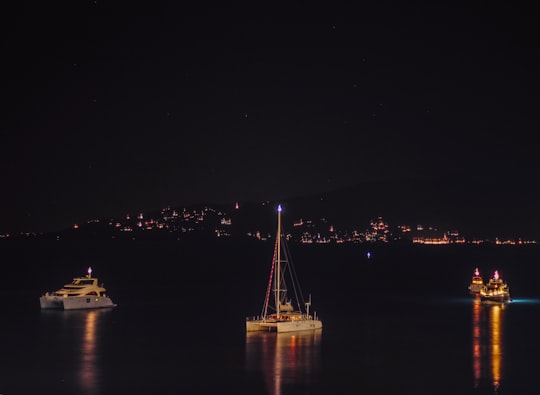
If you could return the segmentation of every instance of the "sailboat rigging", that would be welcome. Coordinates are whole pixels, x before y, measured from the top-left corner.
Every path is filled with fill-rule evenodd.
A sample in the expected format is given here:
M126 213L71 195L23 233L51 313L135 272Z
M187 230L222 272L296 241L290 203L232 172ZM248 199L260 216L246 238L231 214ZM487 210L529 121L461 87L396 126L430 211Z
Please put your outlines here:
M269 280L262 311L260 316L246 319L246 332L257 331L286 332L318 329L322 328L322 321L315 315L310 315L311 299L311 294L307 302L303 301L299 284L290 256L286 241L282 234L281 217L282 208L280 204L277 209L278 216L277 233ZM292 288L291 296L289 294L288 283ZM290 280L286 280L288 273Z

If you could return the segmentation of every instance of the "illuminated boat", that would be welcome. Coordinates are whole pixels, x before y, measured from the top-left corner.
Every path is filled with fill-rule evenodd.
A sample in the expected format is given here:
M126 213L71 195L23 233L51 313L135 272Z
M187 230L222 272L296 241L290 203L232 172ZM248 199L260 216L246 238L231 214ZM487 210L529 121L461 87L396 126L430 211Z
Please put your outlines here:
M48 292L40 297L40 303L41 309L58 309L62 310L85 309L93 309L117 306L112 301L105 293L106 289L101 285L98 284L98 279L91 276L92 269L88 267L88 274L84 277L77 277L73 279L72 283L64 285L62 288L54 292Z
M469 289L469 293L473 295L478 295L482 292L481 291L484 286L483 278L480 275L478 268L476 268L473 274L472 278L471 283L468 288Z
M281 232L281 205L277 208L278 216L277 234L269 281L261 315L257 317L246 318L246 332L258 331L277 332L288 332L318 329L322 328L322 321L315 315L310 315L311 295L306 303L299 294L300 290L285 239ZM294 299L290 298L287 286L293 287Z
M495 271L493 276L488 283L483 286L480 295L482 302L490 302L501 303L510 302L511 300L509 288L497 271Z

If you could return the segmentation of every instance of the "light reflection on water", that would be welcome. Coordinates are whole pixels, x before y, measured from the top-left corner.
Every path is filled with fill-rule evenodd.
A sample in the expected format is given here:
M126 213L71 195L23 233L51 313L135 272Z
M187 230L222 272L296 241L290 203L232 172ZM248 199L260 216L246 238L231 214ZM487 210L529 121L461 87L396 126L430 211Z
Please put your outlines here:
M286 393L285 387L290 384L296 385L301 382L310 386L320 369L320 344L322 329L317 330L285 333L253 332L246 332L246 366L248 370L261 372L264 378L268 394L279 395Z
M540 304L540 299L534 298L518 298L520 299L513 298L511 304Z
M509 307L504 304L493 304L487 305L481 303L479 298L475 298L472 307L472 346L473 360L474 388L479 388L484 381L488 381L493 387L494 392L498 393L502 378L504 350L503 340L504 328L504 317L505 309Z
M73 381L73 386L83 393L88 394L97 394L100 392L101 374L100 368L101 364L99 351L101 346L99 341L102 337L102 320L105 314L109 313L109 309L94 310L58 311L51 311L45 310L41 312L42 321L47 324L47 329L58 328L62 340L64 351L72 355L68 358L73 362L73 371L64 370L64 380L68 383Z
M84 327L82 335L83 339L81 346L80 382L80 386L84 389L86 393L96 393L98 386L96 374L99 364L98 357L96 351L97 346L96 333L97 329L99 312L94 310L95 311L90 311L84 312Z

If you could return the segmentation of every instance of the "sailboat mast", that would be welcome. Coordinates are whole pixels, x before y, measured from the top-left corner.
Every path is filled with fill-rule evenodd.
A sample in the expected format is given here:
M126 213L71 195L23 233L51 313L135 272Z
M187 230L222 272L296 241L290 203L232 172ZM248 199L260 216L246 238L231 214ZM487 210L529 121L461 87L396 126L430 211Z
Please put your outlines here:
M281 256L281 249L280 245L281 241L281 212L282 210L281 205L278 205L277 212L278 210L278 215L277 238L277 264L276 287L276 311L278 318L280 314L280 291L281 275L280 271L281 261L280 254Z

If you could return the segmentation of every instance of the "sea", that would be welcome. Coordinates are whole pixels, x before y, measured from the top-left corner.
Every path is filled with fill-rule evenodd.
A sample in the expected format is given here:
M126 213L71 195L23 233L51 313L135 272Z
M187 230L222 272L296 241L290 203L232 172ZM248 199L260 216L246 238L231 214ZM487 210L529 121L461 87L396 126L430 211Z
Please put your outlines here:
M0 290L3 312L0 322L0 395L33 394L307 394L504 394L523 395L540 393L538 372L540 368L540 247L536 245L451 245L435 246L404 244L290 245L293 262L305 298L311 295L312 309L323 322L323 330L281 334L245 332L245 318L260 315L265 296L273 251L271 242L232 239L156 240L27 240L0 240ZM90 266L117 306L110 309L82 311L41 311L38 298L45 292L54 290L84 274ZM513 302L503 305L484 305L468 294L468 285L477 266L486 280L496 269L509 285Z

